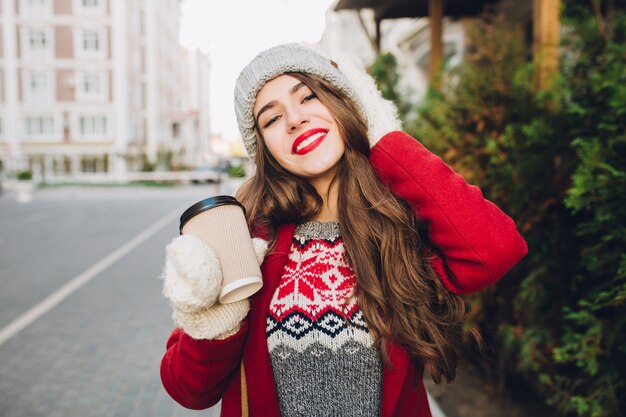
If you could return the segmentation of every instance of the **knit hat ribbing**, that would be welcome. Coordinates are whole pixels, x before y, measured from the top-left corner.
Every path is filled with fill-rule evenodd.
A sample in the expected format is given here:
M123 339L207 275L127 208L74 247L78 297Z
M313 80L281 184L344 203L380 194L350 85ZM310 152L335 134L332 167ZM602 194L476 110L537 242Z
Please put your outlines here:
M366 118L364 107L347 78L333 65L329 59L323 57L312 49L296 44L285 44L270 48L258 54L241 72L237 80L235 88L235 111L240 132L246 149L250 158L254 158L257 148L254 126L255 122L253 113L253 109L257 94L264 84L282 74L290 72L299 72L311 74L322 78L347 95L353 102L360 113Z

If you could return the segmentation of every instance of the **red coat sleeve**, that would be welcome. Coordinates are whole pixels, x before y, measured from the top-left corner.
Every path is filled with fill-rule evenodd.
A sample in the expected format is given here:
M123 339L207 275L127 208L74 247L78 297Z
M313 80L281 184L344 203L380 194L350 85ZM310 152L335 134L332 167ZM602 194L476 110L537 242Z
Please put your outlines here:
M526 243L517 230L514 222L494 204L484 198L479 188L467 184L461 175L457 174L437 156L430 152L419 142L403 132L393 132L384 136L371 151L370 160L378 175L394 194L408 202L422 221L426 222L430 239L440 256L435 256L431 264L447 288L453 293L467 293L483 289L498 280L527 253Z
M160 372L163 386L172 398L186 408L195 409L205 409L214 405L220 400L231 380L237 373L241 361L243 348L247 334L247 321L243 321L242 327L238 333L224 340L195 340L180 329L174 329L167 343L167 350L162 360Z

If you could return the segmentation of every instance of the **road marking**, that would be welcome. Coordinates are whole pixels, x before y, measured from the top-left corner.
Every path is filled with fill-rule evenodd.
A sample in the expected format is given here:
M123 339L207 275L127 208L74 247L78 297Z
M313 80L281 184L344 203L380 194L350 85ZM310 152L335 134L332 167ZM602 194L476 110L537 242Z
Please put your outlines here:
M180 208L168 214L130 240L125 244L102 259L77 276L72 279L22 315L0 330L0 346L8 340L56 306L85 284L119 260L159 231L173 220L180 215L182 209Z

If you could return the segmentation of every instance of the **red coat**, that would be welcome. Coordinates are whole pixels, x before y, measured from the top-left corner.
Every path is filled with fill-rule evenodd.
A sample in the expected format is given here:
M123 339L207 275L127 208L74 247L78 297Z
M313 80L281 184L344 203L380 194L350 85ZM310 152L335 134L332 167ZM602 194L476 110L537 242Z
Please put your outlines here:
M514 222L495 205L484 199L479 189L470 185L418 142L403 132L393 132L384 136L372 150L370 160L379 176L397 196L409 202L422 221L428 222L430 239L442 255L433 260L433 267L447 288L454 293L467 293L485 288L497 280L527 253L526 243L517 231ZM167 343L167 351L161 364L161 376L164 387L175 400L187 408L205 409L222 400L222 417L243 416L242 407L253 417L280 417L280 411L266 339L266 315L272 297L282 275L292 241L295 224L279 227L275 249L266 258L261 268L265 285L251 300L251 310L240 331L228 339L219 341L194 340L179 329L174 330ZM425 389L420 375L416 376L404 348L392 343L389 349L393 370L385 366L383 374L381 417L431 417ZM243 357L247 398L241 398L241 367Z

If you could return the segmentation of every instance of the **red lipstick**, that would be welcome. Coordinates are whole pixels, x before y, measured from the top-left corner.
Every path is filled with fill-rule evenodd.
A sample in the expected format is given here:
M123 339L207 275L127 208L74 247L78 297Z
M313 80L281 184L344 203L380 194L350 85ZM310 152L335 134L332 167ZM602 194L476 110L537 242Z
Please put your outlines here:
M314 149L325 139L328 129L318 128L314 128L316 129L311 129L303 133L297 137L292 146L292 154L303 155L308 153ZM310 143L305 144L301 146L307 139Z

